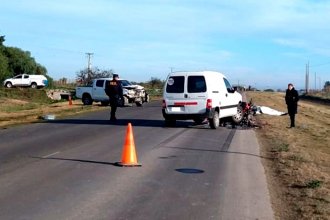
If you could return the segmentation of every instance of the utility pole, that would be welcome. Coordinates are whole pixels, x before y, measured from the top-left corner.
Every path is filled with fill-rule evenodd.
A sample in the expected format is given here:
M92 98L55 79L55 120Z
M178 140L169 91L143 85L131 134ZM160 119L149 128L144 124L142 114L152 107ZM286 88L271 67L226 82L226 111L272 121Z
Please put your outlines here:
M89 80L91 76L91 56L94 54L89 52L85 54L88 56L88 61L87 72L87 76Z
M315 92L317 90L316 81L316 71L315 74Z
M309 61L306 65L306 71L305 86L305 93L308 94L309 92Z

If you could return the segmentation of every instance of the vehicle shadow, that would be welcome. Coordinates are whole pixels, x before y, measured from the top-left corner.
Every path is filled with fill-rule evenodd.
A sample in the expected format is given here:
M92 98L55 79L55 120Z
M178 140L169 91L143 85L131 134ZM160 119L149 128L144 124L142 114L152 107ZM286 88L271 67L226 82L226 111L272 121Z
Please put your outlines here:
M165 125L165 124L164 120L146 119L119 119L115 121L106 120L102 119L58 119L54 120L49 120L41 122L42 123L57 124L66 124L87 125L95 125L116 126L127 126L130 122L132 126L147 127L154 127L173 128L207 128L204 126L194 126L193 122L189 121L177 121L176 125L170 127Z

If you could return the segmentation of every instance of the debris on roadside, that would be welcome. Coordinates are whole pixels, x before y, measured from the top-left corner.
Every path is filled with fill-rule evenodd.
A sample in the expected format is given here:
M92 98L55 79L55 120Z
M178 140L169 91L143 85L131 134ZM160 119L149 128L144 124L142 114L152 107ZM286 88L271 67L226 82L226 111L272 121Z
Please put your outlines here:
M49 115L44 115L40 117L41 119L46 120L55 120L56 116L51 114L47 114Z
M72 94L70 92L66 90L56 89L52 89L47 91L46 90L47 97L53 100L60 100L64 97L68 97Z

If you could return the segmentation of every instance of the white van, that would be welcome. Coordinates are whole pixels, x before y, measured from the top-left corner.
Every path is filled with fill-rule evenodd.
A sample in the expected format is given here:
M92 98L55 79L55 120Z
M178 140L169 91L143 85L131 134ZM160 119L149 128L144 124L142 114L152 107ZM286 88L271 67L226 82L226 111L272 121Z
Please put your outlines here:
M164 85L163 94L162 114L165 119L165 124L173 126L177 120L193 120L197 123L200 123L206 119L208 119L211 128L216 129L220 123L220 118L231 117L238 114L237 107L242 100L242 96L234 90L224 75L218 72L210 71L203 71L199 72L175 72L169 73Z

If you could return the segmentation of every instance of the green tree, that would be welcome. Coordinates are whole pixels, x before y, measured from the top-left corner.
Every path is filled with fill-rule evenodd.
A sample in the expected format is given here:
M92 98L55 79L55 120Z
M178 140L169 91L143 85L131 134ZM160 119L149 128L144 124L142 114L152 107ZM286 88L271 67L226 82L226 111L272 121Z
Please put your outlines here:
M5 51L4 52L8 59L8 70L12 76L25 73L28 74L35 74L37 67L37 65L35 61L31 56L30 52L21 50L21 49L14 47L6 47Z
M150 81L148 83L151 87L152 88L162 88L162 87L164 83L161 79L153 77L151 77Z
M5 41L5 36L0 36L0 47L3 46L3 42Z
M3 54L0 49L0 82L4 81L4 80L10 76L10 75L8 71L8 61L7 57L3 55Z

